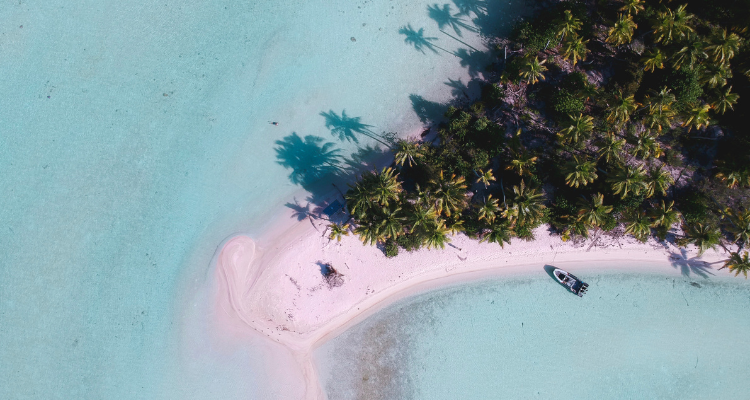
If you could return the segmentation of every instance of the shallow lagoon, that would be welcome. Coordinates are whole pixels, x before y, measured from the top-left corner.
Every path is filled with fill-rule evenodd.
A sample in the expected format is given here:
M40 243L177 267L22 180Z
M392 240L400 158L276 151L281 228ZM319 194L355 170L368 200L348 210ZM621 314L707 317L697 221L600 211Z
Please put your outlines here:
M447 25L443 5L430 11L428 1L173 1L10 1L0 7L0 136L0 252L0 398L239 398L278 395L285 381L267 390L266 361L274 351L254 339L242 345L215 348L205 314L211 284L210 259L222 240L236 232L260 233L301 188L330 187L332 161L344 169L372 156L373 136L386 131L409 132L440 116L440 102L475 87L469 80L480 75L487 60L474 54L468 46L481 47L479 37L464 27ZM468 11L482 28L509 23L513 13L486 15L476 8ZM455 5L448 4L450 17L458 11Z
M589 274L584 277L591 285L588 295L581 298L568 293L543 272L530 276L481 281L437 290L404 299L376 313L322 346L316 354L321 364L321 379L330 399L477 399L482 398L629 399L640 398L665 399L744 398L750 387L744 376L750 364L750 353L744 350L741 339L750 328L750 285L743 279L613 273Z

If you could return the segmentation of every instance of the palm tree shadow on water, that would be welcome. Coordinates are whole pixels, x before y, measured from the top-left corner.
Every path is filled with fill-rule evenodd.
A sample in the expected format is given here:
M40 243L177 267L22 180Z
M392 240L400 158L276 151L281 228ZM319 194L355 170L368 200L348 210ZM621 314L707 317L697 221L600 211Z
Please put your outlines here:
M404 40L407 44L414 46L414 48L424 54L426 49L433 52L433 53L438 54L438 49L450 54L454 54L453 53L433 43L435 41L439 39L436 37L426 37L424 34L424 28L420 28L419 31L415 31L409 23L407 26L402 26L399 30L399 34L402 34L406 36Z
M337 137L342 141L352 141L355 143L360 143L357 134L360 134L375 140L386 146L389 145L371 129L373 126L361 122L361 117L348 117L345 108L340 116L332 110L320 113L325 119L325 127L330 129L332 135Z
M435 21L441 31L446 27L452 28L458 37L462 37L462 30L476 32L476 29L464 21L460 12L456 14L452 14L450 4L444 4L441 9L438 4L434 4L428 7L428 16Z

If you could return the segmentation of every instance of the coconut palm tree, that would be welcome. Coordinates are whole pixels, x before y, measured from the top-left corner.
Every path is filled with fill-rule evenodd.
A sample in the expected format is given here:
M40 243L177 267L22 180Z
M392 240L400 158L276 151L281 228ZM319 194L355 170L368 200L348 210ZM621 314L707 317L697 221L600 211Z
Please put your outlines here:
M750 169L746 168L744 169L736 170L732 170L722 171L716 174L716 177L726 184L728 188L733 189L739 186L750 186Z
M434 223L427 226L425 234L425 243L428 249L435 248L445 248L446 243L450 242L450 239L448 237L449 229L445 227L444 221L439 220Z
M578 201L578 221L582 222L587 226L594 227L597 229L604 225L607 220L608 216L613 210L613 206L605 206L603 203L604 198L602 193L593 194L589 200L582 196Z
M703 85L709 86L711 88L722 87L727 84L727 80L733 77L732 71L728 63L719 64L709 63L702 71L700 75L699 82Z
M729 209L727 213L729 217L729 223L726 229L733 234L736 243L744 245L750 244L750 209L744 210L733 210Z
M635 167L624 165L616 169L607 180L611 185L614 194L620 194L622 199L624 198L630 193L638 196L645 187L645 174L642 166Z
M359 236L363 243L373 245L380 241L386 240L385 238L381 233L378 225L372 221L363 221L355 228L354 233Z
M626 225L625 232L634 236L638 241L645 242L650 234L651 230L651 221L644 211L632 209L627 209L623 215Z
M593 122L593 117L589 116L584 116L580 114L576 117L569 115L569 120L566 127L557 134L562 143L568 143L577 144L589 138L593 130L594 125Z
M667 9L657 14L656 22L653 26L656 43L661 42L665 44L669 44L673 41L678 41L686 38L690 33L695 32L690 25L694 16L686 12L686 4L680 6L675 10Z
M478 220L486 219L491 225L501 211L501 209L498 204L498 200L492 198L492 195L489 195L482 205L478 205Z
M586 43L588 43L588 40L584 40L580 37L576 35L571 35L564 41L562 51L562 55L564 58L572 60L572 64L575 65L579 59L585 61L588 53L591 51L586 48Z
M410 233L414 233L417 228L424 228L428 225L435 222L438 216L433 206L430 207L417 203L413 208L406 216L406 222L411 226Z
M484 234L480 240L480 242L496 243L503 247L505 243L510 244L513 233L509 223L506 221L501 222L496 222L491 224L489 228Z
M379 222L378 229L380 234L387 239L390 238L394 239L403 234L404 232L403 224L404 218L401 212L401 207L397 206L392 206L390 207L385 207L381 209L381 218Z
M341 225L334 223L328 225L329 230L330 228L329 240L337 240L337 242L340 242L343 236L347 236L349 234L349 230L350 224L345 224Z
M393 168L388 167L383 169L380 174L375 174L375 179L372 188L372 199L382 206L388 206L390 201L397 201L399 198L399 194L403 191L400 180L398 182L398 175Z
M646 182L646 190L645 188L646 197L651 197L658 193L663 196L665 195L670 185L674 183L674 179L669 172L662 170L661 166L650 170L645 182Z
M687 113L687 118L683 124L683 126L688 126L688 133L694 127L697 129L706 128L710 123L710 119L709 112L711 108L710 105L706 104L701 105L696 103Z
M658 48L649 51L645 56L642 61L643 62L645 71L653 72L656 68L661 69L664 67L664 62L666 58L663 52Z
M611 103L607 108L607 121L619 125L624 123L630 119L631 114L635 112L640 104L634 100L634 95L625 96L620 89L613 97Z
M585 186L589 183L593 183L598 177L596 170L596 163L588 160L585 156L580 158L574 155L572 160L565 164L563 168L563 173L566 174L565 183L569 186L578 188L580 185Z
M664 229L665 231L670 229L676 223L680 222L681 213L673 208L674 204L674 201L666 202L661 200L660 206L654 207L651 211L652 223L652 227Z
M431 196L435 202L435 209L438 214L444 214L449 217L452 212L457 212L463 209L466 203L466 190L467 188L464 177L457 177L453 173L451 177L446 179L442 170L441 170L438 176L430 181L431 191Z
M706 51L712 56L714 61L718 63L724 63L732 59L738 51L742 43L742 38L734 33L728 34L727 29L716 31L710 38L710 44L706 46Z
M650 128L655 129L660 133L664 127L669 128L676 114L672 108L676 98L666 86L659 91L651 90L645 97L644 105L645 103L648 107L648 113L644 119L644 124Z
M640 157L644 159L647 159L652 156L658 159L663 153L663 152L659 143L653 135L648 130L644 130L633 136L631 136L630 139L633 145L632 152L635 157Z
M484 184L485 188L486 189L489 185L491 181L497 181L492 172L492 169L488 169L487 171L479 170L479 175L478 173L479 178L477 179L476 183L482 182Z
M687 40L688 40L687 44L674 54L671 59L673 67L678 70L684 66L691 70L694 66L698 65L704 60L708 58L705 48L705 43L698 35L690 34Z
M544 199L543 195L539 190L532 188L526 186L524 180L517 186L513 186L513 192L505 216L513 220L513 226L533 226L543 216L543 211L546 207L543 205Z
M370 209L373 205L372 191L364 177L368 174L372 174L372 172L366 172L360 180L353 186L350 185L350 189L346 193L345 197L349 211L349 212L361 219Z
M599 159L604 159L608 163L619 162L622 158L622 150L625 143L625 139L618 139L614 134L608 133L602 141L598 143L598 155Z
M545 80L543 73L547 71L547 67L543 64L547 62L544 60L540 61L536 55L533 59L529 57L526 58L521 68L520 75L525 80L530 84L534 84L541 80Z
M729 109L733 110L733 105L739 100L739 95L735 93L731 93L731 86L724 91L720 91L718 95L715 100L711 104L711 108L720 113L723 114Z
M556 32L558 36L562 39L564 39L566 35L576 35L577 31L581 29L582 25L582 21L574 16L570 10L565 10L563 16L557 23L557 28Z
M608 30L608 34L606 42L611 43L616 46L619 46L625 44L630 43L637 25L630 14L626 15L620 14L613 27Z
M416 159L424 156L421 151L420 144L416 142L405 140L398 140L392 150L394 153L396 164L402 166L407 163L409 167L417 164Z
M730 258L724 261L724 265L720 269L728 268L730 272L734 272L737 277L741 272L747 280L747 275L750 270L750 257L747 251L740 255L739 252L734 252L730 253Z
M718 229L707 224L696 223L683 225L684 236L677 240L677 244L684 247L689 244L695 245L699 250L699 255L702 255L706 250L714 248L720 243L721 238L721 234Z
M506 170L511 170L515 172L521 176L527 175L531 175L531 170L538 158L525 151L520 152L515 152L515 156L510 162L508 166L506 166Z
M624 5L618 10L627 12L629 14L637 15L639 11L643 11L645 9L644 5L643 0L624 0Z

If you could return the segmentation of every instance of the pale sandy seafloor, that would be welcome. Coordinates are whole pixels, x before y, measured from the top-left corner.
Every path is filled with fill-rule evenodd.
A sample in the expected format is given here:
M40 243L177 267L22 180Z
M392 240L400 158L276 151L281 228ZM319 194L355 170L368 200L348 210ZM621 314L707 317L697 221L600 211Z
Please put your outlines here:
M224 239L240 231L258 237L281 219L297 218L285 212L305 202L309 193L326 197L331 181L351 176L351 170L376 157L374 136L383 132L416 133L441 114L441 102L477 88L470 80L481 76L486 61L466 46L483 48L478 35L462 28L462 36L431 18L428 1L195 1L8 1L0 6L0 179L0 320L0 399L131 398L297 398L301 372L283 366L295 362L289 352L262 336L215 329L213 256ZM509 26L517 12L510 6L492 17L492 23ZM402 29L435 45L435 51L406 42Z

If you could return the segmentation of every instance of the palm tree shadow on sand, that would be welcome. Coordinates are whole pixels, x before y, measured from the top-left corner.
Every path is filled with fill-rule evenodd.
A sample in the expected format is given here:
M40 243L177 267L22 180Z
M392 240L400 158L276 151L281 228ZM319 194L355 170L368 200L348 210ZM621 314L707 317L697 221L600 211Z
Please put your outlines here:
M388 145L371 129L372 125L365 124L361 122L361 117L349 117L344 109L340 115L330 109L328 112L322 112L319 114L325 118L325 127L330 129L332 135L339 138L342 141L352 141L359 144L358 134L366 136L379 142L384 145Z
M410 94L409 98L410 98L413 110L419 118L422 123L427 124L431 124L442 121L445 119L444 115L448 107L448 105L427 100L422 96L415 94Z
M424 34L424 28L420 28L419 31L415 31L409 23L407 26L402 26L399 30L399 34L402 34L406 36L404 40L406 43L412 46L417 50L424 54L426 49L433 52L433 53L438 54L438 49L450 54L454 54L453 53L433 43L431 43L439 39L436 37L426 37Z
M713 269L709 263L698 259L698 257L690 258L689 257L686 249L680 249L679 252L671 252L669 258L671 265L676 269L680 269L682 275L688 277L692 274L699 276L705 279L708 279L710 275L714 276Z
M457 15L462 16L469 16L472 12L476 15L482 14L486 13L487 7L485 0L453 0L454 4L459 11Z
M434 4L428 7L428 16L435 21L441 31L446 27L452 28L458 37L462 37L462 30L476 32L475 28L468 24L461 18L462 14L460 13L456 14L452 14L450 4L444 4L441 9L438 4Z

